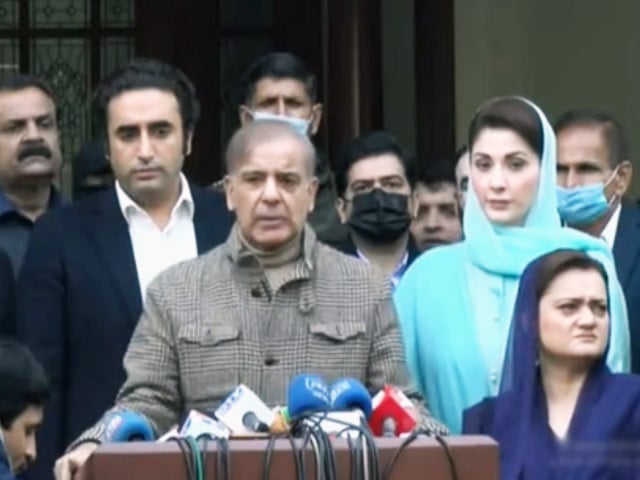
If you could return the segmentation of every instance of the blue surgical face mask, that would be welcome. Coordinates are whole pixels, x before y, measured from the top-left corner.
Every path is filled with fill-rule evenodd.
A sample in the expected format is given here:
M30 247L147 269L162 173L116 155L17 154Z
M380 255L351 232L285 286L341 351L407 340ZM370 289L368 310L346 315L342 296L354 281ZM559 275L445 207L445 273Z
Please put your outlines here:
M279 121L287 123L290 125L303 136L307 136L309 133L311 122L309 119L304 119L266 112L260 111L253 111L251 114L254 121L268 120L275 121Z
M616 174L615 170L606 182L601 182L593 184L571 188L557 187L558 210L561 217L566 223L572 226L582 226L592 224L605 214L616 199L615 195L608 201L605 195L605 189Z

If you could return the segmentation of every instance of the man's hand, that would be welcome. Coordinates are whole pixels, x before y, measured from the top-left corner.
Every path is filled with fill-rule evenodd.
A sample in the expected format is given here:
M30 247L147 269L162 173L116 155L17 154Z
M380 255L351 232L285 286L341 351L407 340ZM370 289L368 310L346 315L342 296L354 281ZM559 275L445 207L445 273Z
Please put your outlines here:
M57 460L54 468L55 480L72 480L77 472L84 464L90 455L96 450L99 445L98 443L83 443Z

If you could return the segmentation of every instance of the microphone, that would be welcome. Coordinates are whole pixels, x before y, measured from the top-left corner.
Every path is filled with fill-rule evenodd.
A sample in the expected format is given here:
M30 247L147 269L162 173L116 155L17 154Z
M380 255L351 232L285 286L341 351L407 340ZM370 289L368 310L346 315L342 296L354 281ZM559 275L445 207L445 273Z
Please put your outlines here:
M352 378L343 378L335 382L331 388L331 399L332 409L337 411L360 410L367 419L370 416L372 411L372 403L370 395L368 391L361 382Z
M369 421L370 427L376 436L397 436L401 434L410 432L417 426L419 417L417 410L413 403L397 387L386 385L383 389L375 395L372 402L373 408Z
M228 439L231 431L220 422L202 413L192 409L182 426L177 432L177 436L184 437L192 437L196 439L202 436L213 438L223 438Z
M258 433L262 433L265 431L262 424L266 425L268 432L268 426L272 425L276 419L276 414L250 389L246 385L242 384L235 388L215 412L216 418L221 422L235 435L245 435Z
M108 442L123 442L146 441L152 441L155 437L152 427L144 416L140 414L126 410L115 412L107 417L107 421L105 429L105 436Z
M330 435L337 435L341 437L359 437L364 422L366 428L366 418L371 411L371 400L368 392L364 386L357 380L350 378L342 378L335 382L331 387L329 394L329 399L331 407L331 411L322 416L318 415L315 416L315 422L319 422L320 428L326 433Z
M288 414L291 419L295 419L303 416L307 413L320 411L324 412L329 410L330 402L330 395L328 386L324 380L319 375L306 374L302 374L297 376L290 382L287 394L288 410Z
M249 411L244 414L242 418L242 422L244 426L248 429L253 432L265 433L269 432L269 426L260 420L257 416L253 411Z

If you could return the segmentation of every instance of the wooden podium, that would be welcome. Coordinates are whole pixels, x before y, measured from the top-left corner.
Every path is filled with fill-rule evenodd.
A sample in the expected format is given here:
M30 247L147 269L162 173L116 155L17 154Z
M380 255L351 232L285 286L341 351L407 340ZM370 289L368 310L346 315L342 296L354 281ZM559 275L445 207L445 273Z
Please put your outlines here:
M118 443L101 445L90 457L80 473L79 480L182 480L188 478L183 456L177 444L170 443ZM450 436L445 438L456 466L459 480L499 480L499 457L497 444L489 437L475 436ZM436 440L426 437L419 437L401 452L390 479L407 479L420 478L432 480L452 480L448 462L443 448ZM263 468L268 440L230 440L231 479L236 480L259 480L263 478ZM277 439L273 452L270 479L277 480L296 479L295 465L290 442L285 439ZM350 454L346 440L333 440L339 479L350 479ZM400 438L377 438L381 474L402 442ZM216 479L216 452L215 443L211 442L208 447L205 469L207 479ZM307 478L314 480L316 475L313 453L309 446L306 457L306 467Z

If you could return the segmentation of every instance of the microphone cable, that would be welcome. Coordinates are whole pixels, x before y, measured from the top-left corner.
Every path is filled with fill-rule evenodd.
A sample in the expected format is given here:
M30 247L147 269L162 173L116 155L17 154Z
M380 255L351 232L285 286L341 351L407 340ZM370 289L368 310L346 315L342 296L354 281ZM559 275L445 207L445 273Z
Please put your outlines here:
M187 480L196 480L195 471L195 466L193 463L194 458L192 456L190 447L186 439L178 437L173 437L169 440L178 444L178 446L181 452L185 463L186 475Z
M263 480L269 480L271 471L272 458L276 440L283 438L287 438L290 442L296 470L296 476L297 480L304 480L306 477L306 470L304 456L304 452L299 449L298 448L292 435L288 433L283 435L273 435L269 437L264 459L263 468Z
M458 476L456 464L447 442L443 439L441 435L435 434L430 431L421 429L416 429L406 438L398 448L386 466L383 480L389 480L399 457L402 452L408 446L421 434L434 438L443 448L449 469L450 477L453 480L458 480Z
M203 468L205 478L202 480L206 480L206 453L208 449L208 442L212 440L216 440L216 480L231 480L231 466L230 457L229 442L227 438L214 436L207 433L203 433L196 438L196 441L202 441L203 445L202 449L203 455Z
M186 439L187 445L189 446L194 463L195 464L196 480L204 480L203 457L202 453L198 444L192 436L188 436Z
M338 477L337 472L335 454L332 443L329 437L320 427L320 422L326 417L327 412L317 414L310 414L304 417L299 418L294 427L294 431L303 436L303 451L306 451L307 444L311 443L315 453L316 458L317 478L320 480L337 480Z
M359 426L340 420L331 418L330 421L337 424L345 427L337 433L338 437L344 433L355 430L358 434L358 439L354 445L350 436L347 434L347 441L350 451L350 458L356 458L355 464L351 463L352 471L352 478L358 480L365 478L371 478L374 480L380 480L379 456L377 447L372 433L366 421L362 418ZM360 475L361 470L364 475Z

